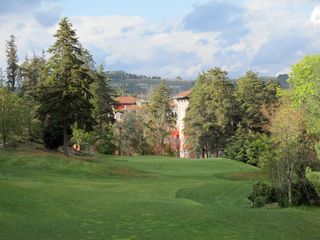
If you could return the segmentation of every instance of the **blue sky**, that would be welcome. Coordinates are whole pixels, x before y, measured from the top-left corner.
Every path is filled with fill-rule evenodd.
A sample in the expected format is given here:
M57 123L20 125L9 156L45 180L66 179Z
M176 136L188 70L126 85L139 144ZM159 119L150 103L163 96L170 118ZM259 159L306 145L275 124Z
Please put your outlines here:
M84 1L70 0L68 1L63 1L59 4L63 10L63 14L69 16L77 16L81 15L86 16L88 15L93 16L116 15L139 16L152 20L162 20L166 18L174 18L178 16L182 16L192 11L193 5L200 4L208 2L207 0L165 0L160 1L140 0L102 0Z
M275 75L289 72L292 64L298 61L307 54L317 54L320 50L320 2L316 0L186 0L153 0L93 0L89 1L63 0L0 0L0 66L5 68L5 43L11 33L16 35L20 62L34 51L40 53L42 49L48 49L54 40L53 36L60 18L66 16L70 18L82 44L92 52L97 63L105 64L107 70L124 70L132 73L153 75L171 78L178 76L188 79L195 79L199 73L215 66L221 67L229 72L230 77L237 77L243 75L248 69L258 72L262 75Z

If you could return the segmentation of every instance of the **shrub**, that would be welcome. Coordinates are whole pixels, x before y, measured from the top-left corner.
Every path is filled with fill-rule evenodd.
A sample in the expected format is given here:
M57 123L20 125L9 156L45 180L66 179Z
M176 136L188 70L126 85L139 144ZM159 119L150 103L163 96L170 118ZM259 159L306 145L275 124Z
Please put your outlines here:
M320 195L320 172L310 170L312 169L308 167L306 170L306 176L311 183L312 183L316 190L318 194L319 197Z
M115 136L112 129L108 129L105 133L101 133L97 134L98 138L97 143L97 150L99 153L106 154L114 154L116 150L116 146L115 143L116 141Z
M248 197L249 201L250 200L252 208L253 207L262 207L266 204L277 202L278 198L279 198L279 194L277 189L265 183L259 182L255 184L254 183L252 192Z
M255 133L251 131L247 132L243 128L239 127L235 135L229 140L229 144L225 150L226 157L239 161L247 163L255 166L259 166L263 167L269 162L273 160L275 155L270 137L264 134L259 133Z
M293 205L311 205L311 206L315 205L319 205L320 201L320 199L313 184L307 180L300 180L292 185L292 192L293 200L292 198Z

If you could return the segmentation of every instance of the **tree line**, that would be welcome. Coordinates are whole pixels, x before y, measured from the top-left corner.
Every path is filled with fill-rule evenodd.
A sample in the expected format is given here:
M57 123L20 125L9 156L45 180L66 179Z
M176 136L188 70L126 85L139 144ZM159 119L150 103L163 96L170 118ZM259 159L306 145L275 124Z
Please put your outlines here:
M200 153L200 157L219 156L223 155L229 158L260 167L268 177L267 183L259 182L253 186L253 192L248 196L253 206L262 206L276 203L281 206L304 205L318 205L320 201L320 167L319 156L320 97L320 55L306 57L292 67L288 82L291 87L287 89L282 88L273 78L268 79L262 78L256 73L249 71L234 84L229 79L226 72L219 68L210 69L199 76L194 86L185 120L185 132L188 138L187 143L190 150Z

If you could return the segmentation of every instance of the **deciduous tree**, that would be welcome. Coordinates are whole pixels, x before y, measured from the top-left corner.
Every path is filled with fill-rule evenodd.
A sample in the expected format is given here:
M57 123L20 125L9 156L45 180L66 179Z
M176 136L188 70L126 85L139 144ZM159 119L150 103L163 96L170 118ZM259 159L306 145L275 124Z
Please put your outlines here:
M118 149L120 155L132 155L136 154L141 155L146 153L148 146L145 136L144 131L144 121L143 117L141 113L133 112L125 112L121 118L121 121L116 122L115 127Z
M304 126L304 121L303 112L299 110L294 109L290 103L285 103L281 105L271 121L271 125L270 130L272 134L273 140L278 144L279 152L279 158L277 164L277 168L279 184L284 193L287 193L288 200L288 204L292 206L292 186L294 179L295 166L297 161L299 161L298 154L299 145L301 141L303 136Z
M20 98L13 92L5 88L0 88L0 133L2 140L3 145L6 146L8 140L10 140L13 136L18 135L22 135L24 123L24 114L22 102Z

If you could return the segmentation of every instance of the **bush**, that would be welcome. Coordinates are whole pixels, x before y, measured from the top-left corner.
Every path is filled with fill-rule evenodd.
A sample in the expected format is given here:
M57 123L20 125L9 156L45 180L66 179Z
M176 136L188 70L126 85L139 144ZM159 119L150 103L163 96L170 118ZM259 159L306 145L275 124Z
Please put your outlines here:
M320 172L310 170L312 169L308 167L306 170L306 176L311 183L312 183L316 190L318 194L319 197L320 195Z
M266 197L262 196L256 196L254 200L251 203L251 207L258 208L262 207L266 205Z
M259 182L255 184L254 183L252 192L248 197L249 201L250 200L252 208L253 207L262 207L267 204L277 202L278 198L279 198L279 194L277 189L265 183Z
M112 129L108 129L105 133L101 133L97 134L98 136L97 147L97 151L102 154L114 154L116 150L116 146L115 144L116 140Z
M241 127L239 127L236 132L234 136L233 136L228 140L228 144L225 150L225 154L228 158L243 162L247 162L247 157L245 153L246 151L246 146L248 142L249 135L250 134L246 132L246 130Z
M292 198L293 205L311 205L309 206L319 205L320 201L320 199L315 188L312 183L307 180L301 180L291 185L293 186L292 187L292 192L293 200Z
M265 166L267 162L271 161L274 157L274 152L271 141L270 137L264 134L256 133L250 131L246 132L243 128L239 127L235 135L229 140L229 144L225 150L226 157L239 161L247 163L256 166Z

